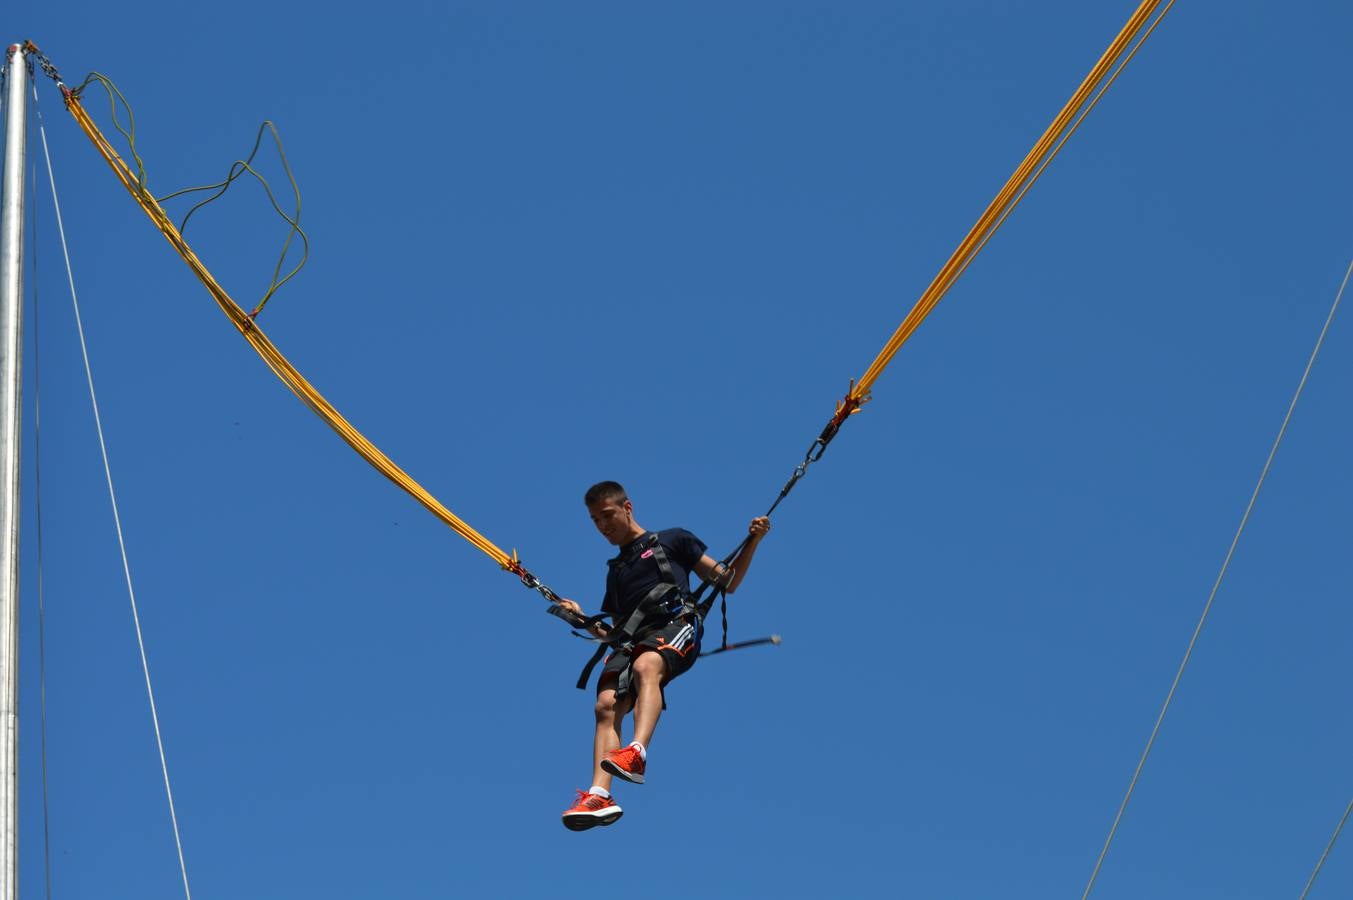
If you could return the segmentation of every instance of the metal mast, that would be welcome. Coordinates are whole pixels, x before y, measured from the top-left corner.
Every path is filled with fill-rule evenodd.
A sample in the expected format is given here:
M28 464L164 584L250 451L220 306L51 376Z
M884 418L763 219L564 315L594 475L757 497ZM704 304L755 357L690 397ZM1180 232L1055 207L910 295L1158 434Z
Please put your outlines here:
M19 460L22 391L21 386L24 236L23 231L27 69L24 51L18 44L9 47L4 100L6 114L3 174L3 208L0 212L0 900L13 900L17 897L18 779L18 604Z

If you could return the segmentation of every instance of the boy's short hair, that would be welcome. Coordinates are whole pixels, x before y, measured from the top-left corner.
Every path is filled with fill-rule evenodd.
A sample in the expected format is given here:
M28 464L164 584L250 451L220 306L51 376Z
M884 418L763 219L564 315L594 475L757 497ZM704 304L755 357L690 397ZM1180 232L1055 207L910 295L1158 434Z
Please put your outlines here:
M585 505L589 507L596 503L607 500L613 500L621 504L628 499L625 489L616 481L602 481L589 488L585 495L584 500Z

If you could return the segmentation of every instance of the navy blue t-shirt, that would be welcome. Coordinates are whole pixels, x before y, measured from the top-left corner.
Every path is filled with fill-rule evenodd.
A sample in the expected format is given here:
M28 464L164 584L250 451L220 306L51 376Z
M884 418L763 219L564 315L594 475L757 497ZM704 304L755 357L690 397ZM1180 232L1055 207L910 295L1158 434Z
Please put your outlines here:
M662 581L657 563L653 558L652 548L642 549L654 532L646 532L643 536L621 548L620 553L610 562L602 611L611 615L616 623L622 623L655 585ZM684 528L664 529L656 533L671 566L673 575L682 588L689 592L689 574L708 548L701 540Z

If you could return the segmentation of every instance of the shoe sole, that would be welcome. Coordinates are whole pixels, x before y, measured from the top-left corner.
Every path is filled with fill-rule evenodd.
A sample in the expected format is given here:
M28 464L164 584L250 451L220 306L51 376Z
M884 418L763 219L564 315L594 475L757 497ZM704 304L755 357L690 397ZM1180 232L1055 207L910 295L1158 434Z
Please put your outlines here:
M644 774L631 773L626 771L614 763L609 759L603 759L600 765L603 770L612 775L633 784L644 784Z
M566 828L572 831L584 831L594 827L611 825L623 816L623 810L617 809L603 814L583 813L567 815L563 816L563 823Z

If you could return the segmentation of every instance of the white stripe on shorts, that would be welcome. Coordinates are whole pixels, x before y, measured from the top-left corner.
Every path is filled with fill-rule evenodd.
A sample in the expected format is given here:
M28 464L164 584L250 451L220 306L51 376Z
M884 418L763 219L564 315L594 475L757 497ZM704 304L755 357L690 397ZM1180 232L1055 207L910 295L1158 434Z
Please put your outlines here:
M683 650L691 641L694 635L694 626L687 624L684 628L675 635L669 646L673 649L679 651Z

